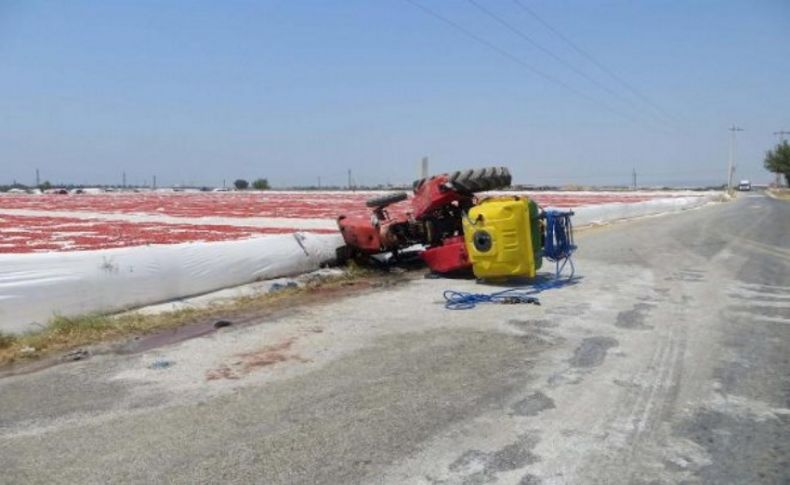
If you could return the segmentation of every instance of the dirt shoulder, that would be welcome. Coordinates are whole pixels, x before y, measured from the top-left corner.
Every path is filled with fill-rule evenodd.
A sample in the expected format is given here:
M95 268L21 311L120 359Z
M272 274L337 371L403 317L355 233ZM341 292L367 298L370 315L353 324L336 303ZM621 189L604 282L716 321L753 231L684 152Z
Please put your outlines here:
M790 188L773 188L766 191L767 195L775 199L781 200L790 201Z
M92 354L113 352L132 353L208 334L226 326L241 326L294 311L301 307L317 305L358 293L397 284L415 276L411 273L392 273L351 269L338 274L309 280L302 286L289 286L260 294L215 302L203 307L187 308L151 313L136 311L110 315L87 315L72 317L56 316L44 329L21 335L0 335L0 376L30 372L65 361L81 360Z

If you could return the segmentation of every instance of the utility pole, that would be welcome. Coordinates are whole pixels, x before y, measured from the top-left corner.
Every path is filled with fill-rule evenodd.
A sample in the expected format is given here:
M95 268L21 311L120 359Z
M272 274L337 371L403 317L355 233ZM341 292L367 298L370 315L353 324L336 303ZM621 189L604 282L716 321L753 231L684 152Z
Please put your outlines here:
M352 173L351 169L348 169L348 189L351 190L352 190Z
M740 131L745 131L741 128L734 125L728 130L731 132L731 141L730 145L729 158L727 180L727 189L729 192L732 188L732 179L735 169L735 161L736 139L736 133Z
M122 187L125 188L126 186L126 171L122 172Z
M40 187L40 180L39 169L37 168L35 169L36 179L36 187Z
M156 175L153 175L152 178L152 189L156 189L157 187L157 182Z
M422 179L426 179L428 178L429 168L429 160L427 156L426 156L422 158L421 163L421 169L420 178Z
M318 188L320 191L321 187L321 176L319 176L317 177L318 183Z
M632 186L635 191L637 188L637 173L635 169L635 167L632 172Z

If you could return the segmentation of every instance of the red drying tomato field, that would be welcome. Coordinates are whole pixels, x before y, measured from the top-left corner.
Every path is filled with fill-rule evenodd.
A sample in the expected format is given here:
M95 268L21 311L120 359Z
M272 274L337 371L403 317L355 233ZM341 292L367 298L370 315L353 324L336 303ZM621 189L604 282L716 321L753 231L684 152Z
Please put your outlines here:
M15 253L101 249L158 244L170 244L199 241L220 241L246 238L269 234L292 233L295 229L271 227L257 227L211 224L187 224L147 223L61 217L0 215L0 253ZM318 229L311 232L334 232L330 230Z
M364 202L373 194L369 192L248 192L244 193L124 193L57 195L0 195L0 253L19 253L100 249L157 244L170 244L186 242L231 240L304 230L326 233L333 233L331 221L339 215L358 215L369 214ZM537 193L528 194L542 206L563 207L576 207L615 202L633 203L658 198L672 197L674 194L601 193L588 192L584 193ZM400 203L390 209L395 213L406 211L407 203ZM318 229L306 223L319 220L327 222Z
M78 211L82 212L158 214L180 217L202 217L207 216L230 217L273 217L334 219L339 214L351 214L367 213L364 203L372 194L368 192L343 193L339 192L272 192L268 193L131 193L92 195L0 195L0 209L27 209L41 211ZM528 195L542 206L569 207L616 202L636 202L653 199L656 195L621 193L534 193ZM672 197L670 193L659 197Z

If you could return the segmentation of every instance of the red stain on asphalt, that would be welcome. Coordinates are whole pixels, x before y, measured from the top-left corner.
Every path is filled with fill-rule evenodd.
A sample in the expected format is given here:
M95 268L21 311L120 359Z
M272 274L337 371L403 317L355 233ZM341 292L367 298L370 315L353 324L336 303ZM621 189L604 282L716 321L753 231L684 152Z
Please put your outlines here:
M248 374L256 369L270 366L287 361L295 361L305 363L310 361L295 354L291 354L287 353L297 338L292 337L277 344L264 347L256 351L238 354L235 356L240 359L230 364L224 364L217 368L207 371L205 380L230 379L238 379Z

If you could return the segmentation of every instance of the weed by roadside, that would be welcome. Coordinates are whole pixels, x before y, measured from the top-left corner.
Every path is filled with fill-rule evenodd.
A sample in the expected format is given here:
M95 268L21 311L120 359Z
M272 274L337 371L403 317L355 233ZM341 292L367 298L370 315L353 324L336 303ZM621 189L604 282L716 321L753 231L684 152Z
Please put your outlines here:
M14 344L17 339L18 338L14 336L9 334L0 333L0 349L4 349L9 347Z

